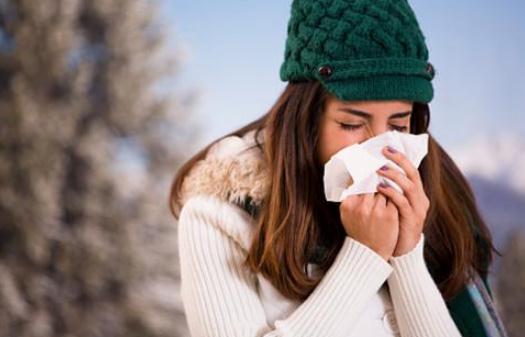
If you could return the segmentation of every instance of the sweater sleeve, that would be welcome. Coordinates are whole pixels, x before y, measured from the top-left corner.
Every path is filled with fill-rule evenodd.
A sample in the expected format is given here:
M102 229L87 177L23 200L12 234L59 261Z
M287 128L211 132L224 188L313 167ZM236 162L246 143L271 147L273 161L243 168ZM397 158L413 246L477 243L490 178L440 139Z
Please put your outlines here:
M346 238L333 264L313 292L288 317L274 322L274 328L268 324L262 304L257 291L256 276L241 266L246 252L228 229L232 225L254 226L243 216L245 212L232 204L207 195L189 198L181 211L178 227L178 238L181 279L181 294L186 317L190 332L193 337L251 337L294 336L301 337L316 336L345 337L356 322L367 303L386 281L393 269L388 262L368 247L349 237Z
M388 283L396 317L402 337L462 337L447 308L446 304L425 263L423 252L425 237L422 233L420 239L416 247L406 254L396 257L391 257L389 261L394 269L388 279Z

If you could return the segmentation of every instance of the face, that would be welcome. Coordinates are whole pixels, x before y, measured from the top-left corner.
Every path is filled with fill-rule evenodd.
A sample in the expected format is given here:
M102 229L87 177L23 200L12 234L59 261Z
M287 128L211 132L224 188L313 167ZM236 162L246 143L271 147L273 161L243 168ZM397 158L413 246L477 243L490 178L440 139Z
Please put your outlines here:
M378 101L342 101L331 95L326 104L321 119L320 131L319 156L323 166L330 158L330 157L343 148L356 143L360 143L370 138L391 130L408 133L410 129L410 116L414 102L398 100Z

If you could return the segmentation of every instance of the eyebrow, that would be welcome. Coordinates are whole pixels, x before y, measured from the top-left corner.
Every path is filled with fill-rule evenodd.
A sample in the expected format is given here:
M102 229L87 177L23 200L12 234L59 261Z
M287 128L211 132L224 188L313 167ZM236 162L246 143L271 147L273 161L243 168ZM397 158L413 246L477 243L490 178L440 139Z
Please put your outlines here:
M344 112L347 113L353 114L367 119L371 119L371 114L370 114L366 112L352 109L348 108L340 108L339 110ZM411 111L406 111L404 112L400 112L392 114L388 119L401 118L411 115Z

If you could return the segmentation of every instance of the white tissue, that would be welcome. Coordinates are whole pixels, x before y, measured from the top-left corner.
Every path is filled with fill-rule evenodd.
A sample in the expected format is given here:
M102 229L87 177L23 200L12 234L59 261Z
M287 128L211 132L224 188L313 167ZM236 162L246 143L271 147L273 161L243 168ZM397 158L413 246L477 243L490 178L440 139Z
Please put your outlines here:
M400 167L382 154L382 150L385 146L389 145L405 155L410 162L417 168L428 151L428 133L416 135L393 130L380 134L361 143L357 143L344 148L333 155L324 167L324 186L325 196L328 201L340 202L350 195L377 192L377 185L381 182L386 183L403 194L402 189L393 181L376 173L379 168L388 163L390 168L396 169L407 175ZM351 177L353 184L348 186Z

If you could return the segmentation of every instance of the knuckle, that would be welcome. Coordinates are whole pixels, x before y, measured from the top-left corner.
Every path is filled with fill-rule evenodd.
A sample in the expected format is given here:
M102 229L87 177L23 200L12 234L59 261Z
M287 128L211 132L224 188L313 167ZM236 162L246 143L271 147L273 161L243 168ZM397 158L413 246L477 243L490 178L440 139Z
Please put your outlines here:
M407 175L408 173L409 175L414 177L419 178L419 171L414 167L410 165L408 169Z

